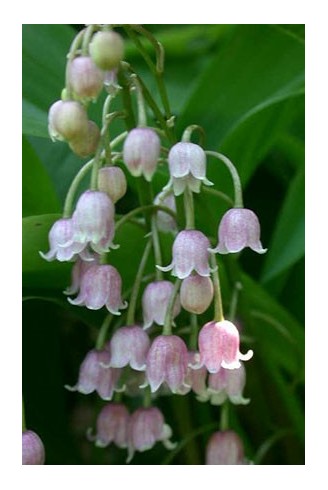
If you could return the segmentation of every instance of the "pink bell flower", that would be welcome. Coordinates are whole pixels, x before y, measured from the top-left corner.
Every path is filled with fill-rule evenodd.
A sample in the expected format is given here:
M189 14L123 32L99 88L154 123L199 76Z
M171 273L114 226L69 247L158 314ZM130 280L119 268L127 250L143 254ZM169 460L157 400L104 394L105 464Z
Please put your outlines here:
M42 441L38 435L33 431L27 430L22 432L22 465L43 465L45 461L45 449Z
M218 244L215 248L210 250L213 253L219 253L223 254L232 253L237 253L247 247L248 247L260 254L264 253L268 250L263 248L260 239L260 226L259 221L255 213L249 209L241 208L234 208L227 211L224 215L220 223L218 230Z
M129 365L133 369L137 371L145 371L146 367L146 358L150 345L150 340L147 333L140 327L136 325L131 326L124 326L115 331L110 341L109 347L110 355L110 361L108 366L115 368L122 368Z
M76 97L86 101L91 100L96 100L103 87L104 79L104 72L98 68L89 56L78 56L68 63L68 81Z
M98 187L99 191L106 193L114 204L126 194L127 188L127 183L125 175L123 171L119 167L115 166L107 166L100 169L98 173Z
M165 317L168 305L174 286L170 281L166 281L155 281L147 285L142 296L142 304L144 324L144 329L148 329L153 323L163 326L165 321ZM173 309L173 319L179 314L181 309L180 304L179 295L177 295Z
M213 185L206 177L206 155L203 149L199 145L189 142L179 142L172 147L169 153L168 159L170 174L170 182L163 188L166 190L172 186L174 194L177 196L183 193L186 188L188 188L193 192L199 193L201 184L202 182L206 185Z
M40 256L47 261L52 261L56 259L61 262L73 260L77 258L79 254L83 255L84 260L90 260L90 255L83 252L85 248L83 244L74 242L74 232L73 223L70 218L63 218L56 221L52 226L49 233L49 241L50 249L47 253L39 252Z
M156 170L157 164L160 154L161 141L155 131L149 128L140 128L142 127L132 129L125 140L123 148L123 160L131 174L135 177L144 176L146 180L150 182Z
M241 363L239 368L235 369L226 369L222 367L220 369L217 373L210 374L208 380L208 392L210 399L211 405L220 405L228 399L232 403L236 405L247 405L251 400L243 397L243 392L246 382L246 373L244 365Z
M187 348L183 340L179 337L175 335L161 335L155 338L148 352L146 364L146 383L140 387L143 388L149 384L152 393L156 392L163 383L166 382L172 393L178 393L181 388L186 387L185 379L188 371L188 353Z
M88 429L87 436L90 441L94 441L97 447L104 448L113 443L120 448L128 448L128 431L130 415L125 405L118 403L109 403L102 408L97 418L96 427L96 434L92 436L92 429Z
M228 321L224 320L219 322L212 321L205 324L200 331L198 341L202 365L205 365L207 369L210 373L217 373L221 367L228 369L236 369L240 367L240 360L247 361L253 356L253 351L249 350L245 355L241 354L239 350L240 339L238 330L234 324Z
M122 283L121 278L117 270L112 265L99 265L95 264L90 267L83 275L81 279L80 290L79 295L74 299L68 298L68 300L72 305L85 306L89 309L93 310L97 310L105 306L109 312L115 315L120 315L119 309L126 309L127 303L123 302L121 294Z
M64 290L64 294L68 295L77 294L80 288L83 275L90 269L93 265L98 264L98 256L94 256L94 259L88 261L82 260L79 256L73 266L71 274L72 280L71 285Z
M172 435L172 430L164 421L164 417L159 409L155 407L150 407L146 408L139 408L131 415L130 420L128 435L129 442L127 463L131 461L134 455L135 451L143 452L152 449L158 440L163 443L164 447L170 450L175 448L176 444L172 443L170 439Z
M87 395L95 391L96 391L103 400L111 400L115 391L119 392L125 389L123 388L118 388L117 385L121 373L121 369L103 367L109 363L110 356L108 350L100 350L94 349L88 352L80 367L78 381L75 386L64 385L70 391L77 391L80 393Z
M184 279L190 275L194 269L200 276L209 277L211 270L209 266L209 250L210 243L207 237L202 232L195 230L182 230L174 240L172 253L173 259L170 265L163 267L156 265L157 268L165 272L172 271L172 275L177 277L180 279Z
M112 202L106 193L98 191L94 191L88 190L81 195L78 201L74 212L72 218L74 233L74 242L82 244L86 247L89 245L94 251L100 254L107 253L110 248L117 248L112 242L114 235L114 219L115 209Z
M208 277L203 277L195 274L189 276L182 281L180 291L180 299L182 307L187 311L196 314L201 314L205 312L211 304L213 299L214 291L212 280Z
M189 393L187 392L193 391L197 396L197 400L203 401L208 400L207 388L206 381L208 373L205 366L201 366L200 361L200 356L198 352L189 351L188 354L188 368L186 377L184 382L184 386L179 390L179 394L183 395Z
M159 230L165 233L177 231L177 225L176 221L173 216L163 211L158 211L156 217L157 226ZM164 192L157 195L154 200L154 204L164 206L168 208L172 211L176 213L176 207L175 198L173 193L168 194Z
M211 436L206 449L206 465L244 465L250 463L245 458L243 444L238 435L233 430L225 430L227 431L216 432Z

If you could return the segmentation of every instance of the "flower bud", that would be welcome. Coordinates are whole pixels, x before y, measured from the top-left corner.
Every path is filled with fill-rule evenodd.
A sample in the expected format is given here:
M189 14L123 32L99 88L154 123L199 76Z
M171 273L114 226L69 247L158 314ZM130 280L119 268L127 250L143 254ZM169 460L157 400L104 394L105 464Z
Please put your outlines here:
M38 435L34 432L30 430L22 432L22 465L43 465L45 460L45 451L43 443Z
M151 181L153 175L156 169L157 163L160 153L160 140L156 132L148 128L136 128L131 130L125 140L123 150L123 160L131 174L135 177L143 175L147 181Z
M113 31L107 32L97 32L93 37L89 46L89 49L91 57L97 66L103 70L111 70L117 67L122 60L124 56L124 43L123 39L120 34Z
M68 81L76 97L83 99L96 99L102 89L104 81L104 73L98 68L90 57L86 56L80 56L75 58L69 63L68 70Z
M87 157L90 155L95 153L100 139L100 131L98 127L94 122L89 120L88 123L87 133L76 138L70 141L69 145L72 151L77 155L83 158Z
M88 128L88 120L86 111L82 105L76 101L65 101L59 100L50 107L48 118L48 127L50 136L54 140L71 140L82 137L83 135L87 134Z
M231 430L226 430L228 431L215 432L211 437L208 443L206 451L206 465L242 465L249 464L247 460L245 460L244 454L243 443L237 434Z
M196 274L188 277L183 280L181 284L180 295L180 299L182 307L189 312L197 314L201 314L205 312L212 302L214 293L213 284L209 277L203 277Z
M108 166L100 169L98 173L98 187L99 191L104 192L108 195L114 204L125 195L127 188L127 183L125 175L123 171L119 167L115 166Z

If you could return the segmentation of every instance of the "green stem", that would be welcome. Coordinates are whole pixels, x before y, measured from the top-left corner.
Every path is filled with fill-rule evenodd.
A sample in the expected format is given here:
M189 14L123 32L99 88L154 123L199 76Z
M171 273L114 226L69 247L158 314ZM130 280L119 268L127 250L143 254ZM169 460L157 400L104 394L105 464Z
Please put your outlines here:
M149 408L152 404L151 391L149 386L148 386L143 389L143 407L145 408Z
M80 183L84 177L93 166L94 159L92 159L84 165L79 171L74 178L71 184L65 199L63 214L63 218L69 218L72 213L72 208L75 195L78 187Z
M225 401L221 407L220 420L220 430L223 431L227 430L229 427L229 402Z
M242 187L240 179L238 172L236 168L230 160L224 155L217 152L211 151L205 151L206 154L213 156L221 161L225 164L229 171L231 175L233 181L235 196L235 201L234 208L243 208L243 204Z
M176 279L168 304L165 317L163 329L163 335L170 335L172 334L173 312L174 306L179 290L181 283L181 279Z
M197 125L189 125L184 131L181 141L185 142L189 142L191 138L192 133L196 130L200 133L200 140L199 145L202 146L203 146L205 138L205 132L203 128L201 126Z
M217 263L216 262L215 255L211 253L210 261L211 259L211 266L213 270L212 276L213 280L214 292L214 321L219 322L224 320L223 311L221 291L220 282Z
M184 192L184 203L186 222L186 229L193 229L195 228L194 215L194 204L192 191L187 187Z
M156 219L156 215L154 213L151 219L151 232L153 245L155 264L161 266L162 266L162 257L160 243L159 236ZM157 268L156 269L156 280L159 281L163 279L163 275L162 271Z
M164 206L152 204L150 205L141 206L139 207L134 209L125 215L116 223L115 228L116 231L123 225L137 215L146 211L161 211L166 213L176 219L176 213L169 208Z
M226 194L222 192L215 189L209 187L203 186L202 189L205 193L210 194L219 198L225 202L229 205L232 206L234 205L234 201Z
M84 37L83 35L82 51L82 55L84 56L88 56L89 52L89 44L94 31L96 29L96 25L94 24L90 24L85 30Z
M197 316L196 314L192 314L190 315L191 323L191 328L189 346L191 351L195 351L197 350L198 340L198 321Z
M127 315L127 325L133 325L135 322L135 311L140 287L145 267L147 263L152 245L152 241L149 240L144 250L139 266L131 294L130 299Z
M135 43L145 60L157 83L159 92L162 102L167 120L171 118L171 112L170 105L165 85L163 78L164 66L164 49L161 43L146 29L139 25L131 25L130 27L145 36L153 45L155 49L156 55L156 65L155 65L145 49L142 44L134 33L127 27L127 31L131 38Z
M102 326L100 328L97 339L96 344L96 349L100 350L101 349L102 349L105 343L106 338L109 326L114 315L108 314L103 322Z
M147 127L147 119L144 100L141 86L137 77L134 73L131 76L132 82L135 87L137 95L138 118L138 127Z

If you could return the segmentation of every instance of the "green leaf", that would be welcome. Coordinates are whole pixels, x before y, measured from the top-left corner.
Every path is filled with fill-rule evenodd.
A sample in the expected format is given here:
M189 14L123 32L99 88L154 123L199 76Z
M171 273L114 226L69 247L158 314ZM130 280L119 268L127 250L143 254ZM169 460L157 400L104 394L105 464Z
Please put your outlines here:
M60 98L61 92L65 84L65 74L66 56L75 33L73 29L67 25L51 24L30 24L28 25L23 25L22 37L23 41L22 64L24 77L23 78L23 132L26 134L48 137L47 122L46 115L50 106L55 100Z
M60 212L60 205L59 200L54 189L51 181L45 169L29 142L23 136L22 150L23 148L23 170L22 179L23 187L22 192L23 212L23 216L36 215L43 213Z
M293 99L294 104L299 104L298 98L304 93L304 46L297 40L284 32L269 25L240 25L204 74L197 88L189 99L178 125L180 132L186 126L193 123L202 125L207 135L206 148L219 148L226 153L242 171L244 181L250 177L260 159L272 144L280 129L290 123L292 107L283 107L286 101ZM286 110L285 118L280 114ZM249 148L246 144L251 139Z
M37 216L31 216L23 218L22 239L22 260L23 282L23 287L40 287L45 289L58 288L62 288L66 287L70 278L70 274L71 264L56 262L58 261L48 262L40 257L39 251L47 252L49 250L48 235L51 227L56 220L61 218L61 214L45 214Z
M264 265L263 272L261 278L262 282L265 283L274 278L295 263L304 256L305 250L305 224L304 219L305 197L305 173L303 168L297 174L290 186L285 200L279 215L278 220Z

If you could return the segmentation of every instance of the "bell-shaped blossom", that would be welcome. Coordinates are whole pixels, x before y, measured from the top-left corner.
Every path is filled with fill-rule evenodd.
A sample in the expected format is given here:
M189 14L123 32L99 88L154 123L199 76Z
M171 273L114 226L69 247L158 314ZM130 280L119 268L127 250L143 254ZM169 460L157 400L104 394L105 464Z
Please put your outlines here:
M200 331L198 341L202 365L205 365L207 369L210 373L217 373L221 367L228 369L236 369L240 367L240 360L247 361L253 356L253 352L251 349L244 355L239 352L240 339L238 330L234 324L225 320L219 322L211 321L204 325Z
M208 308L213 300L214 290L212 280L208 277L204 277L194 274L184 279L181 284L180 293L180 299L182 307L187 311L193 313L197 314L201 314L205 312Z
M98 264L98 256L94 255L93 260L91 255L89 261L82 260L79 256L77 259L72 268L71 276L72 280L71 285L64 290L64 294L68 295L77 294L80 288L83 275L90 269L93 265Z
M156 392L163 383L166 382L172 393L178 393L181 387L186 386L185 380L188 369L188 350L183 340L179 337L175 335L161 335L155 338L148 352L146 364L146 383L142 387L149 384L152 393Z
M170 174L170 182L163 188L166 190L172 186L174 194L177 196L183 193L186 188L188 188L193 192L199 193L201 184L202 182L206 185L213 185L206 177L206 155L203 149L199 145L189 142L179 142L172 147L169 153L168 159Z
M165 233L169 232L173 232L177 230L177 225L176 221L173 216L163 211L158 211L156 217L157 226L159 230ZM176 213L176 206L174 194L172 193L167 194L166 192L162 192L157 195L154 200L154 205L160 205L166 207L172 211Z
M208 393L210 397L210 401L212 405L220 405L228 399L232 403L236 405L240 404L244 405L248 404L250 400L243 397L243 392L246 382L246 373L244 365L241 363L240 367L236 369L226 369L222 367L220 369L217 373L210 374L208 378Z
M184 382L184 386L179 390L179 394L185 394L192 391L197 395L197 399L204 401L208 399L207 387L206 382L208 373L206 367L200 365L200 356L198 352L189 351L188 354L188 368L186 377Z
M121 294L122 284L121 278L117 270L112 265L99 265L95 264L90 267L83 275L81 279L79 295L74 299L68 298L68 300L72 305L85 306L89 309L93 310L97 310L105 306L109 312L115 315L120 315L119 309L123 309L127 307L127 302L123 302Z
M104 72L97 67L91 57L87 56L78 56L68 63L68 81L76 97L87 100L95 100L101 91L104 83Z
M133 369L140 371L144 371L146 368L146 358L150 345L150 340L147 333L140 326L135 325L131 326L124 326L115 331L110 341L109 347L110 353L110 361L108 366L116 368L122 368L129 365Z
M63 218L56 221L52 226L49 233L49 241L50 249L47 253L39 252L42 258L48 261L58 260L59 262L74 260L80 254L84 260L92 260L92 258L85 248L84 244L74 242L74 229L72 220L69 218Z
M45 449L42 441L38 435L33 431L27 430L22 432L22 465L43 465L45 461Z
M96 446L102 448L106 447L113 442L119 448L128 448L128 431L130 416L126 406L120 403L109 403L102 408L97 418L96 425L96 434L92 436L92 430L88 430L87 436L89 440L94 441Z
M127 462L131 461L135 452L136 451L143 452L150 449L158 442L162 442L165 447L170 450L175 448L176 444L172 443L170 439L172 435L172 429L165 423L164 418L160 410L155 407L149 407L147 408L139 408L131 415L130 420L128 435L129 444L128 449L128 457Z
M104 192L88 190L81 195L76 205L72 218L74 233L74 242L82 244L86 247L89 245L94 251L100 254L107 253L110 247L115 248L112 242L114 235L114 217L115 209L113 204L109 197Z
M147 181L151 181L153 175L156 169L159 156L161 143L159 138L155 131L149 128L134 128L129 133L124 143L123 150L123 160L128 169L133 176L136 177L143 175Z
M104 192L109 196L111 200L114 204L120 199L124 196L127 190L127 183L125 175L123 171L119 167L115 166L107 166L100 169L98 173L98 187L99 191Z
M96 391L103 400L111 400L115 391L118 392L123 390L124 388L117 387L121 372L121 370L107 367L105 367L109 362L110 356L108 350L100 350L94 349L88 352L80 367L79 372L78 381L76 385L72 387L65 384L65 388L71 391L78 391L78 392L86 395Z
M174 287L173 283L164 280L162 281L155 281L147 285L142 296L142 304L144 324L145 329L149 328L154 322L158 325L164 325L167 309ZM179 295L177 295L173 309L173 319L179 314L181 309L180 304Z
M211 270L209 266L209 250L210 243L207 237L202 232L195 230L183 230L177 235L173 244L172 254L173 258L171 264L165 267L155 266L159 269L165 272L172 270L172 275L177 277L180 279L184 279L190 275L194 269L200 276L210 276Z
M241 208L234 208L227 211L224 215L220 223L218 230L218 244L215 248L210 250L211 252L224 254L231 253L235 253L239 252L245 248L249 247L256 252L262 254L268 250L263 248L260 239L260 226L259 221L255 213L249 209Z
M238 435L233 430L228 430L222 431L215 432L210 438L206 450L206 465L244 465L249 463L245 458L243 444Z

